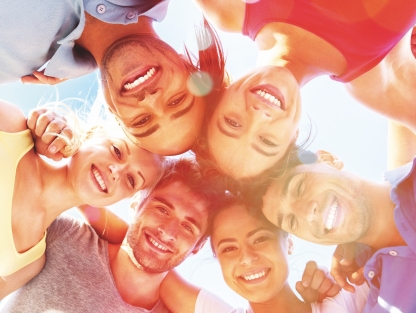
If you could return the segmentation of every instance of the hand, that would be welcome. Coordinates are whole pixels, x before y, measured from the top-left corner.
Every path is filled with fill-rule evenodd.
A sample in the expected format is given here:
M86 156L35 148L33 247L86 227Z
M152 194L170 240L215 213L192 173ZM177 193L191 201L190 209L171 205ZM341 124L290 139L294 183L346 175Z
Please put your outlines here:
M334 252L332 259L331 274L335 280L341 287L347 291L351 292L355 292L355 288L351 284L361 285L365 282L364 269L363 267L359 267L355 260L356 252L356 243L349 243L338 245Z
M22 77L21 80L22 83L38 84L42 84L55 85L62 82L66 81L66 79L62 79L50 76L48 76L44 75L44 70L42 71L36 71L31 74L33 75L27 75Z
M64 156L63 151L67 144L63 139L51 134L52 133L65 133L67 138L71 139L73 135L71 130L68 126L65 118L45 108L38 108L31 111L28 118L27 123L28 128L31 130L36 152L56 161L61 160Z
M324 267L318 267L315 261L309 261L306 265L304 272L302 276L302 281L298 281L296 284L296 289L306 303L317 302L322 302L323 299L327 297L332 297L336 295L341 289L339 285L335 283L333 278L329 275L328 270Z

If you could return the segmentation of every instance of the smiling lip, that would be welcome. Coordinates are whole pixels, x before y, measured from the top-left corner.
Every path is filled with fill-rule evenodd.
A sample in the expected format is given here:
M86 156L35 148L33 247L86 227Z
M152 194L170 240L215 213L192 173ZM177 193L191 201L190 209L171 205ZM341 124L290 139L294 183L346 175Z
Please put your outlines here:
M286 109L284 96L283 95L281 91L276 87L272 85L268 84L263 84L265 85L260 85L255 87L250 90L250 92L254 94L254 96L262 102L271 107L277 109L285 110Z
M91 167L91 172L93 179L99 190L105 193L108 193L108 189L107 185L105 181L105 177L102 174L100 170L93 164Z
M332 231L341 225L343 218L343 211L339 201L335 196L332 201L329 203L327 208L322 218L323 227L325 233L328 233Z
M159 240L152 236L148 234L145 234L145 236L147 240L148 243L152 249L160 253L172 253L173 251Z
M129 75L123 80L121 84L120 89L123 94L127 94L137 92L137 90L141 89L146 86L155 81L159 77L160 69L155 66L147 66L146 68L142 68L136 71Z
M247 284L257 284L262 282L267 279L269 272L270 274L270 268L261 268L263 269L258 269L247 272L242 275L238 276L239 280L240 280Z

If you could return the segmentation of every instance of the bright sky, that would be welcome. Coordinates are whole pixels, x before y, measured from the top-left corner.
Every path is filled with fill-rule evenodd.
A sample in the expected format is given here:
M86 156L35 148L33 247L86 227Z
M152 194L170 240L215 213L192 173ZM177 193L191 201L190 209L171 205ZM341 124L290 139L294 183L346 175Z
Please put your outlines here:
M335 82L326 77L322 77L311 82L303 88L302 93L304 111L301 134L306 134L311 126L314 139L310 146L310 150L324 149L334 153L344 161L345 169L370 179L378 181L386 168L386 146L387 124L385 119L356 103L349 97L341 83ZM75 97L92 101L97 93L97 74L95 73L78 79L65 82L57 86L23 85L19 83L0 85L0 98L18 104L26 113L40 102ZM184 42L194 49L194 24L201 20L201 16L191 0L171 0L168 15L162 23L155 23L155 28L161 37L178 51L182 51ZM212 291L233 305L244 305L244 301L229 290L223 281L218 263L213 257L208 243L197 255L189 258L179 268L180 272L189 280ZM219 32L227 57L227 69L236 79L256 64L256 48L250 39L238 34L230 34ZM290 281L293 287L294 282L300 279L306 261L313 260L329 267L333 248L319 246L296 239L294 255L290 257L291 271ZM111 208L128 220L128 202L125 201Z

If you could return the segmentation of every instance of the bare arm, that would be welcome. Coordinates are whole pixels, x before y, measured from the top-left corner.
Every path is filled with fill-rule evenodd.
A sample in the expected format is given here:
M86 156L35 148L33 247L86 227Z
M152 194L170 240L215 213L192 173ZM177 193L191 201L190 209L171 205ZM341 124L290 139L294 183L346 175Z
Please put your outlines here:
M349 83L345 84L349 92L359 101L371 109L407 127L416 134L416 60L411 47L411 41L412 31L409 31L402 39L378 65L372 69Z
M406 127L398 123L393 121L389 121L388 128L388 169L393 169L399 167L412 161L416 154L416 135Z
M24 267L18 271L10 275L6 276L0 278L0 300L23 286L27 283L38 274L40 273L45 263L45 255L42 255L40 258Z
M195 311L195 307L197 298L201 288L196 287L185 280L178 274L172 269L166 276L162 282L160 288L160 296L162 300L168 309L173 313L192 313Z
M0 100L0 131L8 132L12 133L21 131L27 129L26 122L26 118L20 108L15 105L5 101Z
M78 209L85 219L93 228L100 237L105 240L113 244L121 244L127 232L128 227L128 223L122 219L117 215L110 210L106 208L99 208L87 205L82 205L77 207Z

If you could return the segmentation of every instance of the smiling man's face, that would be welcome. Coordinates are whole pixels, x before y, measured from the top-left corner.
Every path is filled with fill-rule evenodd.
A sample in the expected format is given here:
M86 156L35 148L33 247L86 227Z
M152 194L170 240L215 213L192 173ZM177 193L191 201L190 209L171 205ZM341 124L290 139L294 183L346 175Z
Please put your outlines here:
M190 190L184 183L177 181L160 188L156 188L148 198L140 207L136 213L134 220L127 233L127 240L138 263L143 267L145 271L152 273L160 273L168 271L175 267L184 261L189 254L197 252L201 246L199 241L204 235L207 229L208 209L208 202Z
M184 61L174 49L159 39L148 35L126 37L116 42L107 49L100 67L104 95L110 110L121 123L126 133L132 141L141 147L151 152L163 155L176 155L189 150L195 141L201 129L205 108L202 98L194 96L188 89L188 81L190 73Z
M281 179L272 182L263 199L263 213L272 223L293 234L305 240L315 243L329 245L357 241L365 235L371 224L371 209L364 195L364 189L360 180L352 174L339 170L332 166L325 163L299 165L287 171Z

